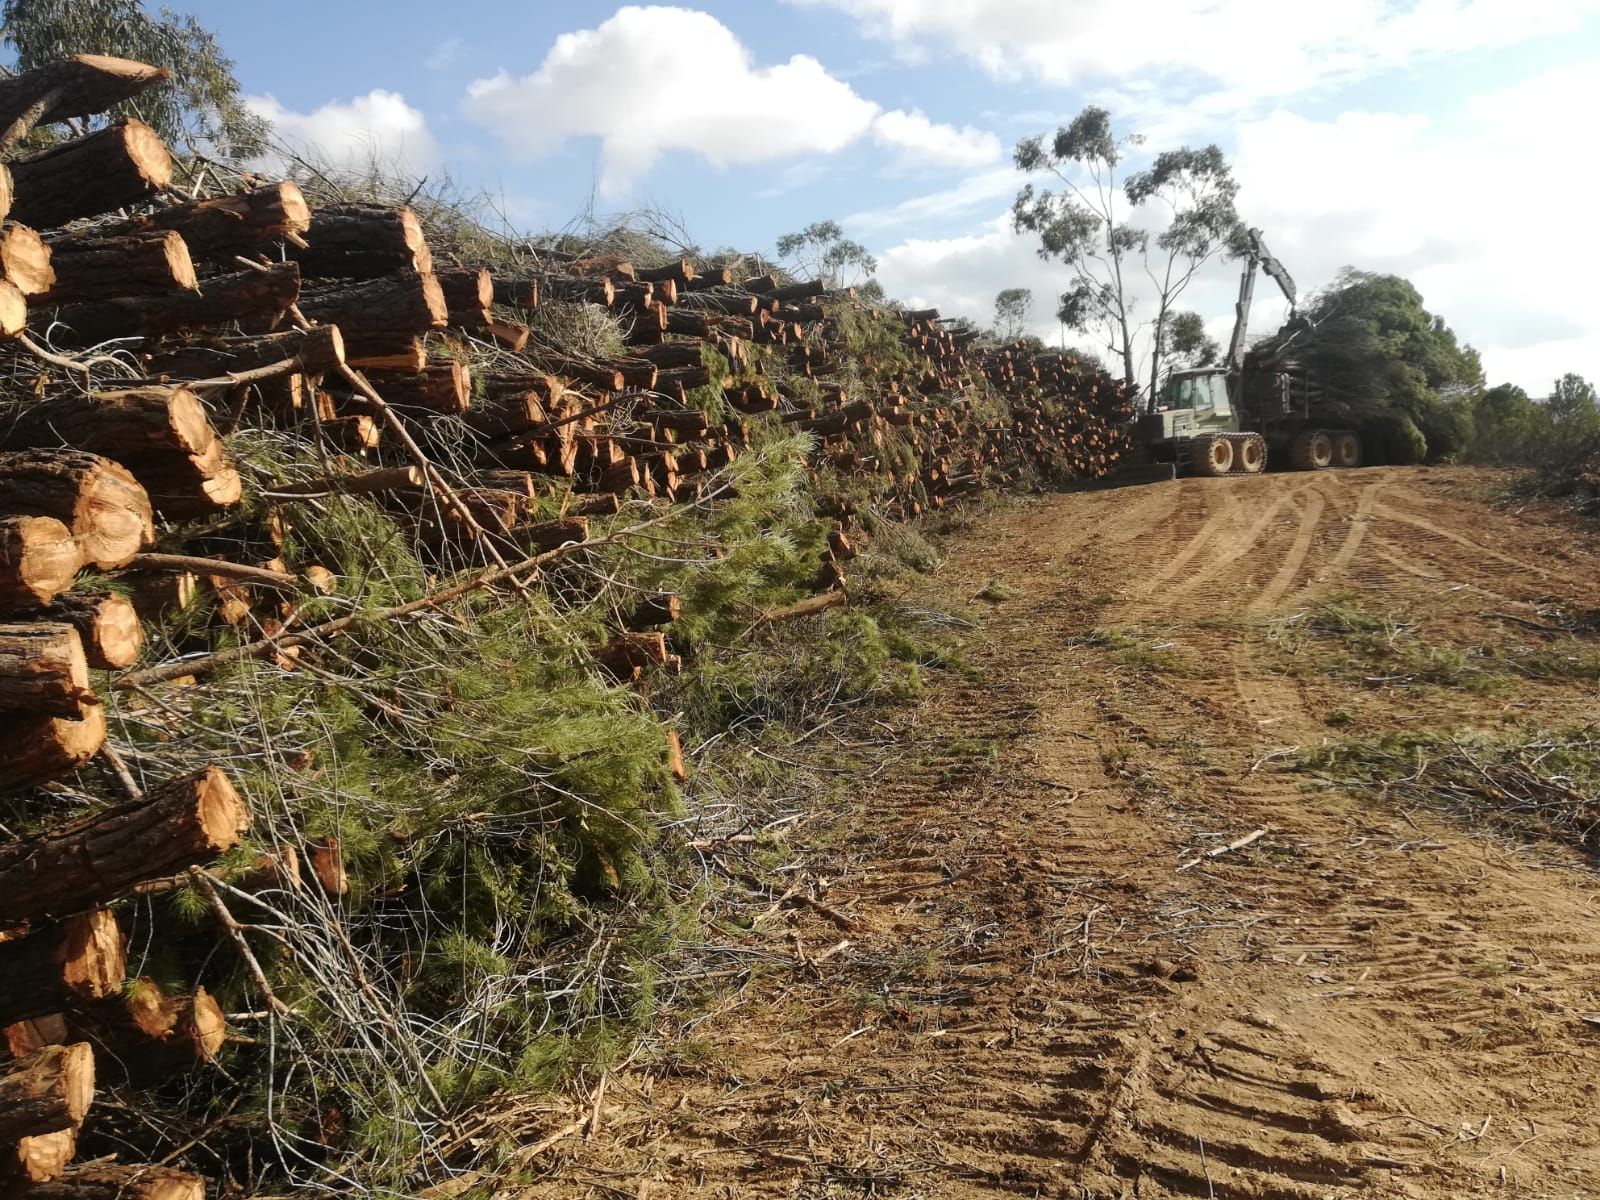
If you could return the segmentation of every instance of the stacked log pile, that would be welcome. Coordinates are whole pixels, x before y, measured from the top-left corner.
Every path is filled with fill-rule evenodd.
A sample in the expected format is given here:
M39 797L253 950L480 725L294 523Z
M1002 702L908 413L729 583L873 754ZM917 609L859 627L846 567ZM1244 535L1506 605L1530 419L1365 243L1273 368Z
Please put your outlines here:
M339 586L328 569L287 570L278 555L298 505L332 493L375 496L438 568L489 567L471 586L523 587L511 568L589 541L591 523L629 502L714 503L729 487L724 471L764 428L808 433L819 510L835 522L805 615L842 601L843 563L860 548L864 506L907 519L988 487L1105 474L1122 451L1130 400L1124 387L1062 355L978 346L937 316L861 304L852 293L680 259L648 264L528 248L510 266L442 261L409 208L361 203L311 206L294 182L257 183L234 194L172 194L173 158L151 128L131 119L18 156L33 126L93 114L162 81L164 72L123 60L84 56L0 82L0 209L0 333L17 359L39 363L38 388L0 398L0 784L31 833L0 844L0 1190L21 1196L162 1200L203 1194L198 1178L164 1167L72 1162L97 1077L148 1080L206 1068L231 1036L222 1011L201 987L175 991L127 975L127 899L191 880L214 899L220 939L236 928L210 883L212 866L245 836L250 806L216 765L139 790L107 739L106 692L182 680L204 669L187 658L143 666L146 633L201 596L238 644L227 654L264 656L293 671L300 647L337 631L338 621L289 633L299 599ZM676 597L645 596L592 655L597 669L624 683L675 665ZM267 501L238 516L247 487L229 440L247 429L270 429L336 464L318 479L255 479ZM625 331L622 353L586 354L552 334L540 315L583 306L601 306ZM87 810L62 803L63 783L98 756L123 799ZM300 847L324 891L341 894L338 844ZM116 341L120 371L106 377L87 365L104 342ZM854 343L866 330L895 352L875 362Z

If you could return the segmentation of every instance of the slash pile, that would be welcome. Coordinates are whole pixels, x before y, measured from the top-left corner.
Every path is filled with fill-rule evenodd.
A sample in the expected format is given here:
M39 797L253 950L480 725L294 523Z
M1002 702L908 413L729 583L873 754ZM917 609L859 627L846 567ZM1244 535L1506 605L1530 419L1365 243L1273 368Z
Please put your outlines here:
M583 921L577 898L627 894L630 840L650 808L606 810L619 794L670 793L687 774L677 737L648 703L656 684L698 651L696 628L807 615L846 603L846 566L878 520L913 517L980 490L1103 475L1123 451L1131 399L1122 385L1064 355L990 346L925 312L864 304L850 292L682 257L639 263L586 246L499 241L488 256L435 237L411 208L363 201L311 205L302 187L175 161L151 128L131 119L24 154L16 149L36 127L97 113L164 81L164 72L123 60L83 55L0 83L0 271L0 795L0 1187L9 1196L192 1200L205 1181L187 1168L74 1158L98 1086L136 1104L192 1105L206 1129L268 1129L224 1144L271 1147L279 1171L339 1174L350 1125L409 1102L390 1144L437 1175L463 1143L450 1098L481 1094L463 1028L478 1046L511 1043L505 1010L543 984L518 950ZM505 733L582 746L511 751L475 723L534 693L544 705ZM297 1073L283 1061L314 1046L326 1062L389 1059L389 1093L352 1069ZM554 901L505 929L515 895L552 884L528 863L560 862ZM218 1175L253 1180L270 1171L248 1149L209 1160ZM708 585L736 566L765 576L730 600ZM490 798L445 817L423 808L476 786ZM532 640L556 646L536 680L517 676ZM650 766L595 774L636 742ZM352 795L387 814L377 828L356 827ZM138 1141L112 1120L96 1152ZM308 747L308 728L324 730L338 762ZM439 906L458 905L449 937L437 932ZM776 551L781 519L802 532Z

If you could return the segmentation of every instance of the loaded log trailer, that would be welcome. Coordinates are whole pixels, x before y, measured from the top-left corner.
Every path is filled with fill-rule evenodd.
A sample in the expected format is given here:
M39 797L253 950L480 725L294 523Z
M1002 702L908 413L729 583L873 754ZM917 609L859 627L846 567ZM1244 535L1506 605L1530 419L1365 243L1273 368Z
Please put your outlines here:
M1359 467L1362 447L1358 433L1319 419L1321 391L1299 363L1276 354L1246 353L1244 345L1258 267L1276 281L1290 304L1290 321L1273 344L1286 346L1306 323L1295 311L1297 291L1293 279L1266 247L1258 229L1247 230L1245 262L1228 355L1224 364L1172 372L1135 421L1132 436L1136 455L1157 477L1170 478L1182 470L1205 476L1260 474L1270 463L1296 470Z

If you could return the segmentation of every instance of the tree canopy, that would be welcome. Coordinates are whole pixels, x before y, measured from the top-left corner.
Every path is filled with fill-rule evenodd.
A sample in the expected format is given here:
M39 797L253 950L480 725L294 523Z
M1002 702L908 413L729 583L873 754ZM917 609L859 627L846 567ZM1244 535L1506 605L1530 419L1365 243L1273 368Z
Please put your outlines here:
M1001 290L996 296L994 310L994 332L1003 341L1014 341L1026 331L1034 295L1030 289L1014 287Z
M877 261L863 245L846 237L841 227L831 219L814 223L799 231L781 236L776 245L778 257L786 263L795 275L808 279L821 279L832 287L853 286L867 282L877 269Z
M232 61L221 50L214 36L192 16L163 8L153 16L140 0L5 0L0 12L0 38L14 54L18 70L28 70L71 54L90 53L130 58L170 70L170 82L127 102L110 116L135 116L149 123L167 142L225 156L248 158L265 150L269 125L245 106Z

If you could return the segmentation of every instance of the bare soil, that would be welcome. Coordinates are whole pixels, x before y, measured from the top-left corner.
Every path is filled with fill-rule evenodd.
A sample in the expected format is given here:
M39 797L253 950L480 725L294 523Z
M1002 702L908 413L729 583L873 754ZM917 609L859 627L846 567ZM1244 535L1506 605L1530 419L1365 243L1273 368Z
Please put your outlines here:
M790 849L827 883L819 905L785 906L749 937L781 969L762 971L708 1017L669 1031L657 1064L610 1077L594 1130L540 1151L552 1174L527 1196L716 1197L1574 1197L1600 1194L1600 1027L1600 889L1592 861L1550 842L1513 843L1449 816L1319 780L1302 759L1324 743L1410 731L1560 726L1596 717L1596 682L1507 672L1555 609L1600 609L1600 543L1557 513L1508 511L1485 500L1492 477L1460 470L1384 469L1210 480L1061 496L988 517L953 541L951 561L925 584L929 595L997 595L968 651L977 671L939 686L899 728L893 765L853 787L847 806L795 834ZM1465 655L1470 674L1429 679L1303 626L1327 598L1392 622L1395 637Z

